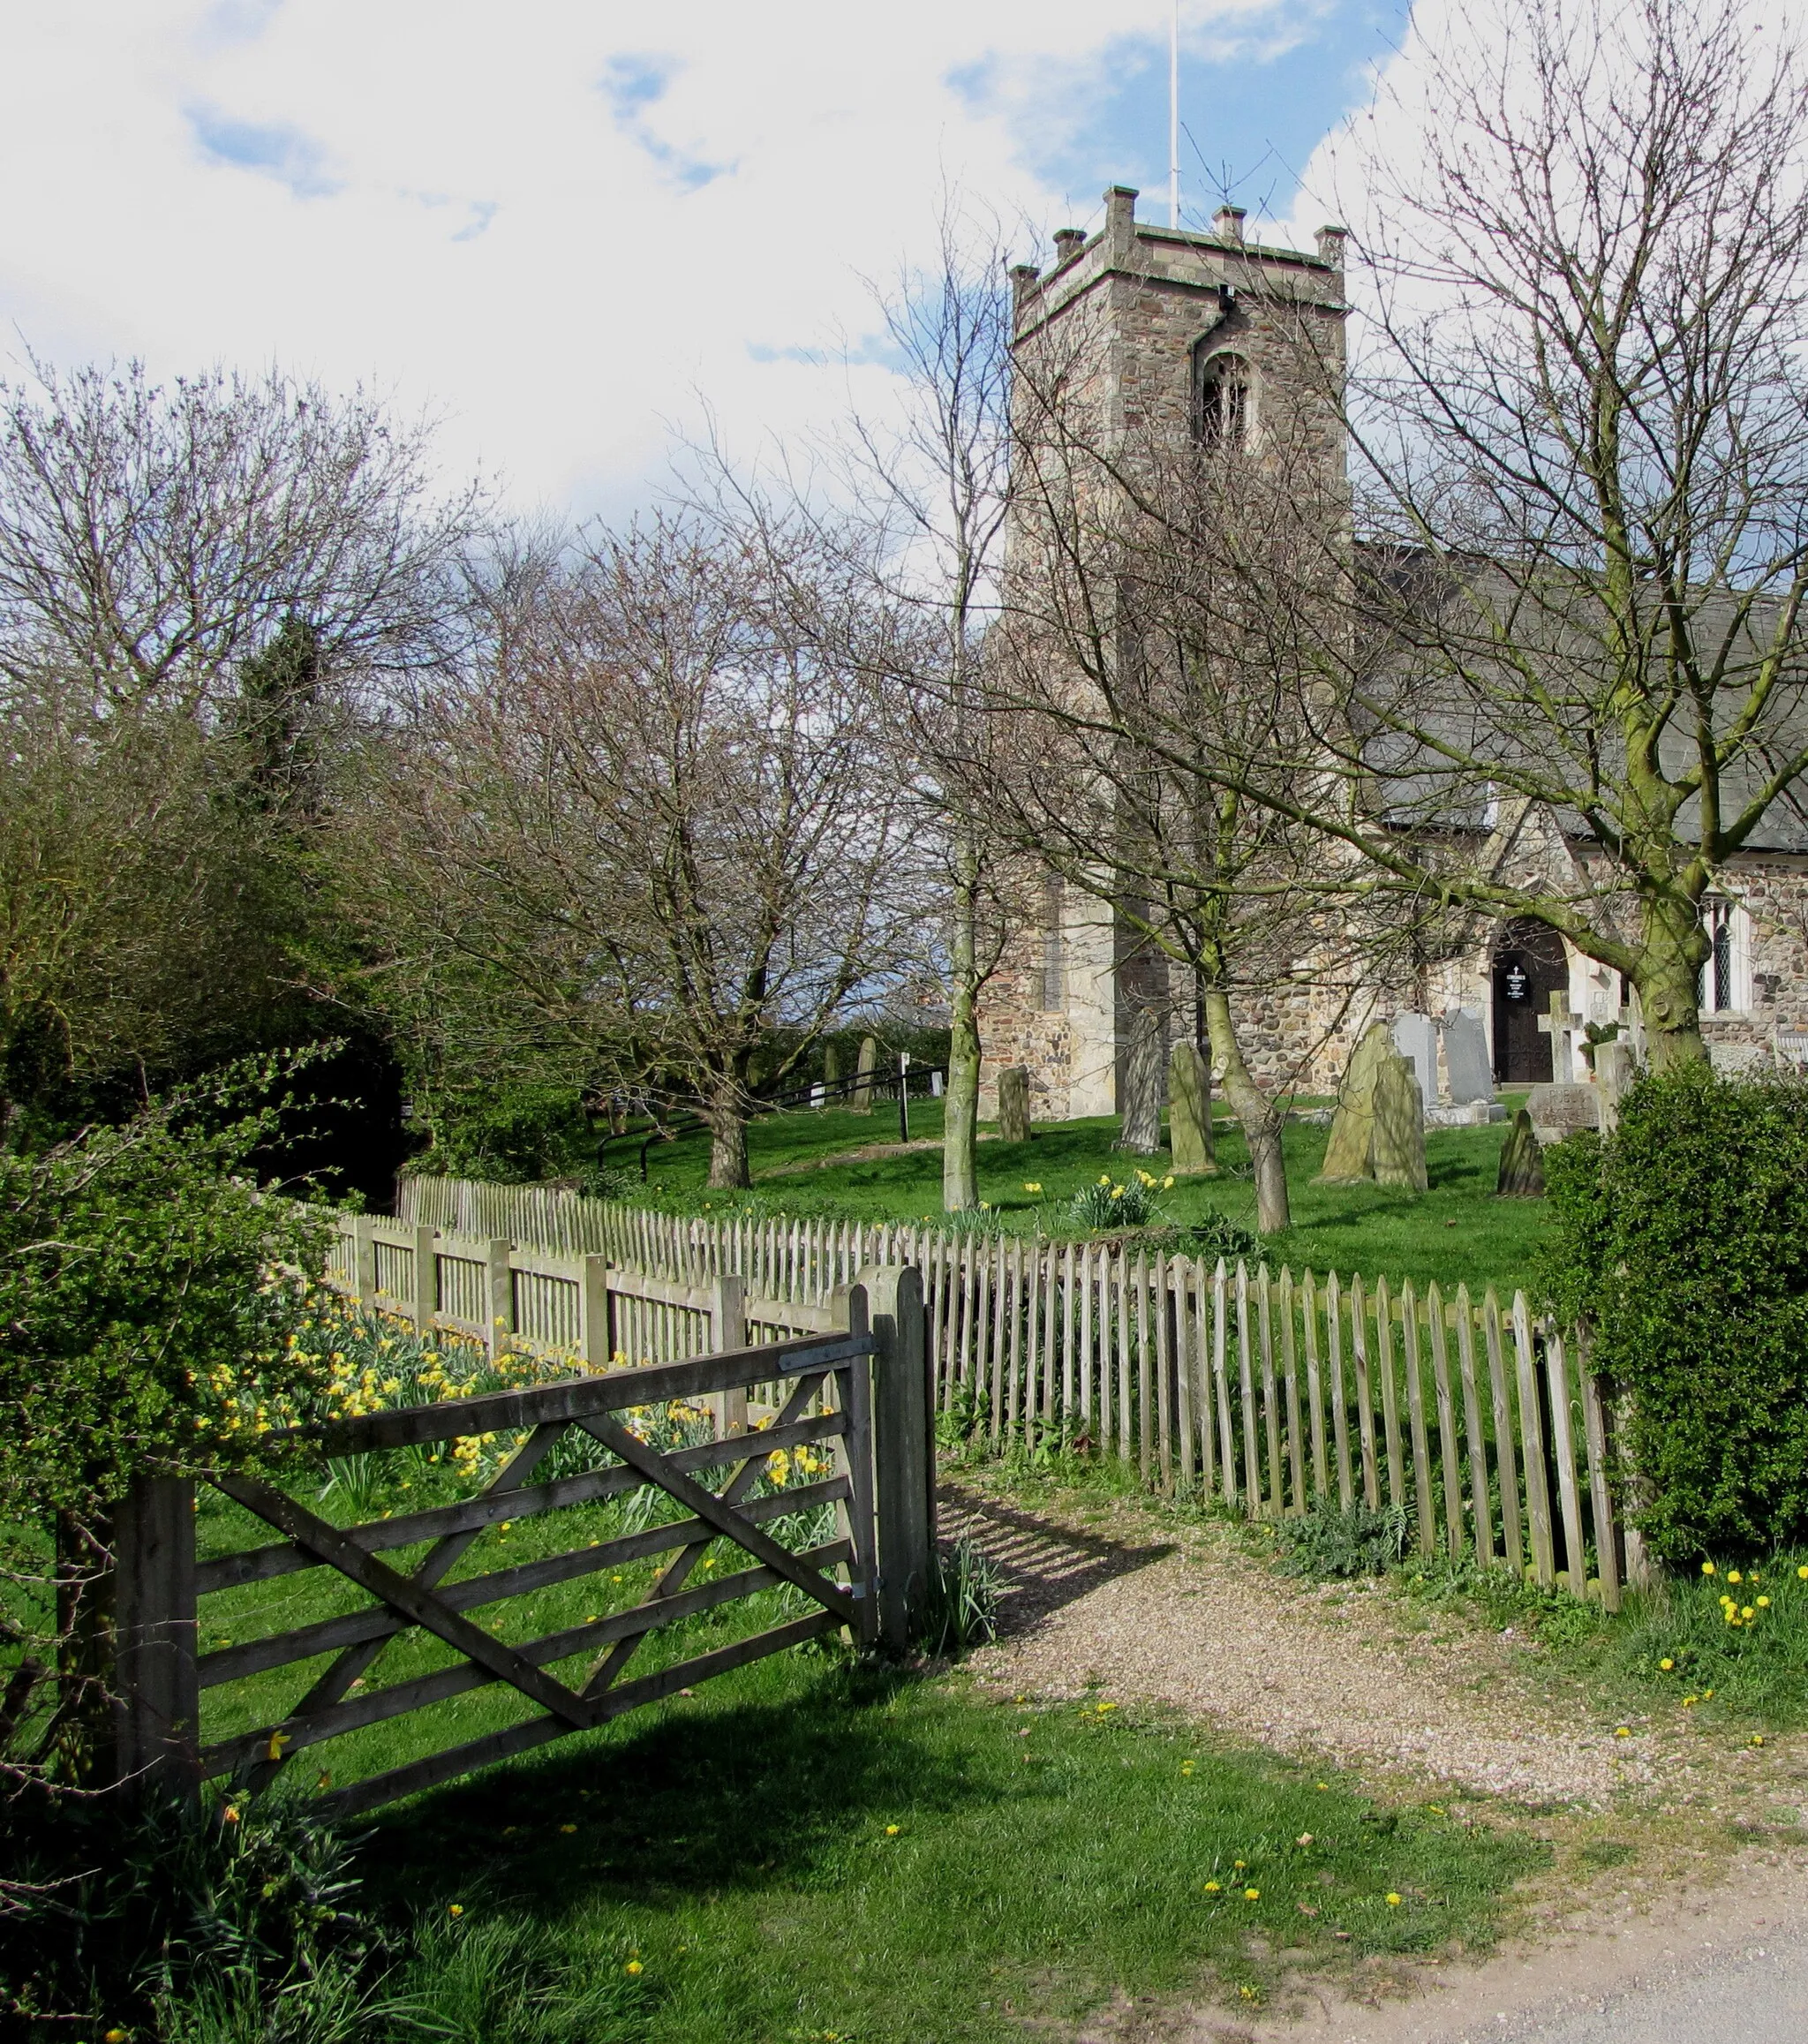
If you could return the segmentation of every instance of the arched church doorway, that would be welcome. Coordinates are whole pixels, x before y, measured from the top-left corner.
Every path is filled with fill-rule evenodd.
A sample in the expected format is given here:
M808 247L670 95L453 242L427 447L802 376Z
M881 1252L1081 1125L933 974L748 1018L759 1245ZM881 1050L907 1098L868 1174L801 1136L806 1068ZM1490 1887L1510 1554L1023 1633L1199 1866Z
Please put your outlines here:
M1495 936L1492 964L1495 1076L1498 1083L1509 1085L1549 1082L1554 1072L1551 1037L1537 1026L1541 1018L1548 1021L1551 994L1569 989L1569 969L1563 942L1556 933L1536 921L1518 919L1504 924Z

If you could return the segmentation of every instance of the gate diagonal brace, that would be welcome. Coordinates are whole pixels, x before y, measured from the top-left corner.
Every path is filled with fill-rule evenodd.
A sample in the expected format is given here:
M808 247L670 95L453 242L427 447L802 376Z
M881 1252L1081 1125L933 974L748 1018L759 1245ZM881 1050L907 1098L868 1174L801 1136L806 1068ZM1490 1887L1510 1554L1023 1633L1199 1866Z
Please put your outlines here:
M602 1414L578 1422L645 1478L685 1505L698 1519L766 1564L785 1579L853 1627L859 1624L853 1597L839 1585L797 1560L796 1556L742 1517L721 1498L674 1467L611 1415Z
M592 1701L615 1683L648 1635L643 1633L617 1641L598 1659L583 1684L581 1693ZM664 1569L642 1603L653 1603L676 1593L687 1580L708 1545L708 1542L685 1546ZM756 1480L766 1459L756 1435L748 1437L750 1452L718 1494L724 1505L738 1505ZM834 1374L827 1371L800 1378L774 1422L781 1427L796 1420L817 1391Z
M586 1729L593 1720L591 1711L576 1693L459 1614L447 1609L433 1595L350 1542L338 1531L283 1493L257 1480L241 1475L220 1479L221 1489L391 1608L537 1702L573 1729Z
M389 1640L383 1637L342 1651L285 1716L283 1724L304 1723L342 1701L353 1685L374 1662ZM491 1497L519 1487L567 1429L568 1422L554 1422L538 1426L482 1494ZM423 1590L433 1588L478 1537L478 1530L448 1535L435 1542L408 1579ZM285 1763L281 1725L273 1731L270 1754L250 1770L246 1784L254 1792L268 1785Z

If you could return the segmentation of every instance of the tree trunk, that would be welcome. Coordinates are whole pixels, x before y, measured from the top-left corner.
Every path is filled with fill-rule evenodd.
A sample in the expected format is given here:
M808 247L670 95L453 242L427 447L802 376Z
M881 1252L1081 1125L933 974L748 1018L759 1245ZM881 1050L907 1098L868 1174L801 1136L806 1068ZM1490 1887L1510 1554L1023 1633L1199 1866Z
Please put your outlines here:
M964 845L957 849L957 874L950 962L951 1026L948 1072L944 1107L943 1206L950 1213L971 1210L977 1203L976 1149L981 1045L976 1025L976 904L969 856Z
M1687 897L1647 896L1643 904L1641 953L1632 977L1638 992L1650 1065L1655 1071L1706 1060L1707 1052L1699 1027L1699 976L1709 953L1708 939L1701 929L1699 906Z
M720 1097L709 1110L707 1118L712 1137L711 1158L708 1184L709 1189L744 1189L751 1186L748 1153L746 1119L738 1088L729 1097Z
M1215 1061L1224 1067L1224 1092L1244 1132L1254 1171L1258 1202L1257 1228L1264 1235L1291 1227L1291 1214L1281 1139L1284 1119L1252 1078L1238 1043L1227 995L1220 989L1207 989L1204 997L1206 1024Z

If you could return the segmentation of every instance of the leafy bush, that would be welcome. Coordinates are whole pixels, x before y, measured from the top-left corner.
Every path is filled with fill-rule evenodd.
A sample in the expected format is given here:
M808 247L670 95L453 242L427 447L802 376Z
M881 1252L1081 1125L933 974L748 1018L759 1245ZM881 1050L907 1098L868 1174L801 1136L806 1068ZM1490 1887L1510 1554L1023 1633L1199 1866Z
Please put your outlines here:
M1220 1211L1210 1210L1190 1230L1199 1253L1209 1257L1221 1257L1228 1263L1255 1258L1261 1248L1256 1234Z
M0 1887L0 2008L8 2034L56 2036L117 2029L170 2038L254 2039L260 2044L331 2044L335 2038L363 2035L389 1954L385 1938L363 1909L343 1840L283 1797L234 1799L204 1808L150 1798L133 1808L111 1797L73 1800L32 1788L10 1806L8 1866Z
M1301 1517L1283 1521L1276 1529L1279 1565L1290 1573L1330 1580L1345 1580L1366 1575L1380 1575L1397 1565L1403 1558L1410 1527L1409 1516L1402 1506L1375 1511L1360 1503L1343 1508L1321 1498Z
M1642 1080L1623 1102L1618 1130L1605 1141L1587 1131L1547 1150L1544 1164L1558 1232L1545 1272L1560 1314L1591 1326L1593 1361L1631 1392L1627 1445L1638 1478L1632 1513L1656 1553L1679 1565L1711 1554L1750 1556L1808 1540L1808 1088L1795 1081L1726 1079L1699 1067Z

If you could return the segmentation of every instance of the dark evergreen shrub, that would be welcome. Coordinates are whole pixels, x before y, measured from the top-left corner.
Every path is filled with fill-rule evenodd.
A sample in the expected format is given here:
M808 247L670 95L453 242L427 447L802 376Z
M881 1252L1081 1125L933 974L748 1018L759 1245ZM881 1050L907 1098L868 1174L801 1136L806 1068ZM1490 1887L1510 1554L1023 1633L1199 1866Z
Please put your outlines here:
M1643 1494L1635 1515L1657 1554L1672 1563L1762 1551L1808 1538L1808 1086L1792 1079L1732 1080L1697 1067L1642 1080L1623 1103L1619 1128L1609 1138L1580 1134L1544 1153L1557 1235L1545 1272L1560 1316L1590 1324L1593 1360L1632 1393L1628 1442Z

